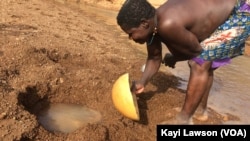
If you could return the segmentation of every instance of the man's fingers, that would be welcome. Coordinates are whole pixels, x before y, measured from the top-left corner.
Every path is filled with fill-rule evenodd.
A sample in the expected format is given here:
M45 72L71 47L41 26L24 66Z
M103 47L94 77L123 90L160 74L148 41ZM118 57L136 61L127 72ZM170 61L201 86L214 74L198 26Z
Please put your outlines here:
M139 94L143 92L144 91L144 87L141 88L136 91L136 94Z

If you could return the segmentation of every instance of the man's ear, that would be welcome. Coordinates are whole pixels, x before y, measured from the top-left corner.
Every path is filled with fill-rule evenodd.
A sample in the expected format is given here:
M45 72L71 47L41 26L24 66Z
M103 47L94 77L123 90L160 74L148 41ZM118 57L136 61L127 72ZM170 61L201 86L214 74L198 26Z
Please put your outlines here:
M145 29L149 28L149 20L148 20L144 18L143 19L142 17L141 22L142 27L147 28Z

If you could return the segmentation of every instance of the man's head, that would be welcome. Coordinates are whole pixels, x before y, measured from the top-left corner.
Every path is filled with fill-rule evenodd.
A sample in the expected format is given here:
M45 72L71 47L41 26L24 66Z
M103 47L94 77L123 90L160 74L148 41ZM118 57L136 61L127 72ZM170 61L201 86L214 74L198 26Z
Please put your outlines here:
M126 0L120 10L117 17L117 22L118 24L123 30L125 32L129 35L129 38L134 40L135 42L140 43L144 43L148 40L149 36L151 36L153 28L154 28L151 21L155 15L156 9L146 0Z
M155 8L146 0L126 0L120 10L117 17L117 23L122 27L130 28L137 27L140 25L142 19L149 19L153 17L154 17L155 13Z

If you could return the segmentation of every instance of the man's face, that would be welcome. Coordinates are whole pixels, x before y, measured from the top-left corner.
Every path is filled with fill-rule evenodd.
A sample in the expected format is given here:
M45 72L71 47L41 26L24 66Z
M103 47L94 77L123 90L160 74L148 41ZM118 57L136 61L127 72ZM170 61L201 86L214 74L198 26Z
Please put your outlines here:
M123 27L121 27L124 32L128 34L129 39L131 39L135 41L136 43L143 44L148 41L149 35L148 35L149 33L148 28L147 28L142 24L141 23L138 27L134 27L134 28L127 29Z

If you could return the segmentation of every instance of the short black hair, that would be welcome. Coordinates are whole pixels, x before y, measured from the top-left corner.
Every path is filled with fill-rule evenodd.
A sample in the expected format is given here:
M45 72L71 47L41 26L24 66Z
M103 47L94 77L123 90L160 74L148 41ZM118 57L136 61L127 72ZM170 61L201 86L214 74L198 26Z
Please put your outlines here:
M146 0L126 0L123 4L118 14L117 19L117 24L121 26L129 29L134 27L138 27L140 25L141 21L141 19L146 18L144 19L149 19L153 17L154 17L156 9Z

